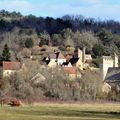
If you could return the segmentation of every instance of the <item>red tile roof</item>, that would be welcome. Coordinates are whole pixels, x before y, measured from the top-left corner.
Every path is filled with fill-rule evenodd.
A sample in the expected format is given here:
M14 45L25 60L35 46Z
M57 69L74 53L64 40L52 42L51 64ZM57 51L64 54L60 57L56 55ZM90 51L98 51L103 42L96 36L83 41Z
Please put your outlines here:
M21 62L3 62L3 70L19 70L21 66L20 63Z
M77 68L75 67L63 67L64 71L68 73L69 74L77 74Z

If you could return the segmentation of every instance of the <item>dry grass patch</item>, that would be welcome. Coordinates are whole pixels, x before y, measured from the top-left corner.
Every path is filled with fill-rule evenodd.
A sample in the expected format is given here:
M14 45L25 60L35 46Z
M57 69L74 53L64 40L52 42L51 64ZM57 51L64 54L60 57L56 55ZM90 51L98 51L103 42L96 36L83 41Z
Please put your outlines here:
M4 106L1 108L0 109L0 120L107 120L119 120L120 118L120 105L118 104L40 104L38 105L26 105L23 107L12 107Z

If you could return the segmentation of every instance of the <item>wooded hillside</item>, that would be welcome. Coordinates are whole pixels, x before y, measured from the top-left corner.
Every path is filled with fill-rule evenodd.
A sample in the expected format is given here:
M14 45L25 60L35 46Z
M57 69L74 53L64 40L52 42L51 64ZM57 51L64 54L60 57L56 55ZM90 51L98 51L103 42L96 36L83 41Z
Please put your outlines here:
M108 55L113 54L113 52L119 53L120 49L120 22L119 22L112 20L100 21L102 20L96 20L92 18L86 18L80 15L78 16L71 16L67 15L60 18L55 18L49 17L43 18L45 17L37 17L33 15L24 16L20 13L14 12L9 12L1 9L0 14L0 46L2 50L5 43L7 43L12 52L13 51L17 52L19 51L23 48L26 47L26 41L32 40L32 41L34 45L30 47L32 47L36 45L45 44L50 44L54 46L59 46L60 50L64 50L66 45L70 45L70 46L82 48L85 47L87 48L87 53L91 53L95 59L96 58L100 57L103 55Z

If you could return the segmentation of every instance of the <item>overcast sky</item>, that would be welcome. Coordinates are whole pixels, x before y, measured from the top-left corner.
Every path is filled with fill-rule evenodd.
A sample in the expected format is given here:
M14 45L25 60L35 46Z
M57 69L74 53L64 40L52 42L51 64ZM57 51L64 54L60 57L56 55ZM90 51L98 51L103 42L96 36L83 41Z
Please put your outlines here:
M99 18L103 20L106 19L112 19L120 21L120 0L0 0L0 9L4 9L10 11L15 11L20 12L24 15L32 14L38 16L45 16L56 17L60 17L67 14L73 15L82 15L86 17L88 17Z

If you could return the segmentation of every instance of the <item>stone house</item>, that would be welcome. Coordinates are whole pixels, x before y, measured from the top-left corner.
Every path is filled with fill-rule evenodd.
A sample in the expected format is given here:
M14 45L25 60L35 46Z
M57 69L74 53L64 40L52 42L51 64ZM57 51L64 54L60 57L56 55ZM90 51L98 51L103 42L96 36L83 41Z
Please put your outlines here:
M102 63L101 67L103 74L103 80L104 80L108 70L110 67L118 67L118 57L114 52L114 55L112 56L103 56L102 59Z
M46 59L48 63L47 64L48 66L53 68L57 66L58 65L62 65L65 61L66 63L66 59L61 52L56 52L58 53L50 53Z
M92 61L92 57L91 54L86 54L86 50L84 47L83 50L80 50L79 48L75 50L73 57L69 60L73 66L75 66L80 69L82 69L80 70L86 69L86 65L88 68L89 65L90 64L86 62L91 61Z
M104 81L105 83L109 84L109 85L111 88L111 90L115 90L120 92L120 67L109 67Z
M3 78L6 77L8 77L16 72L22 68L20 67L22 67L20 62L3 62Z
M68 75L70 80L76 80L76 79L81 77L81 73L78 71L77 67L63 67L63 69Z

